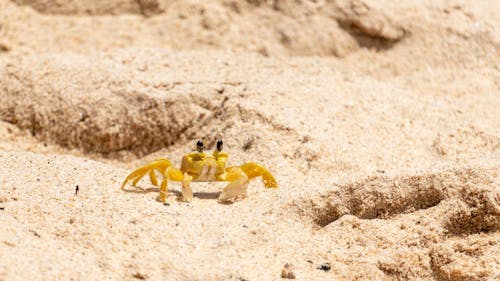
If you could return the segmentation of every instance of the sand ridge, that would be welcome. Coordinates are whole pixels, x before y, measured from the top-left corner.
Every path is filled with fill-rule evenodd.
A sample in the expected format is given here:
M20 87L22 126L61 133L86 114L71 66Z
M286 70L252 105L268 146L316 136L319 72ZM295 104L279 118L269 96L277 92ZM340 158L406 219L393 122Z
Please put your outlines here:
M500 278L500 184L499 179L500 117L499 18L495 1L399 1L395 3L366 0L310 1L112 1L0 1L0 245L0 280L280 280L283 268L288 263L297 280L494 280ZM119 187L131 169L160 157L169 159L177 166L199 137L211 148L222 137L231 166L254 160L271 169L279 184L278 190L265 190L260 180L251 181L248 197L227 206L216 202L224 183L193 183L194 201L188 204L177 201L181 186L172 182L167 207L157 201L157 189L144 179L138 186L147 191L123 192Z

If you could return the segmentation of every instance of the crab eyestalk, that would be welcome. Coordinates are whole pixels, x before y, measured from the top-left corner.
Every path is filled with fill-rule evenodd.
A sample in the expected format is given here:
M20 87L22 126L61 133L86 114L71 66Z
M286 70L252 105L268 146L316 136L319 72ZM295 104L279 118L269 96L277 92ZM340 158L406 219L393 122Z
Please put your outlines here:
M200 140L198 140L196 144L197 151L200 153L203 152L204 146L202 141Z
M223 142L222 140L218 140L216 146L216 148L213 153L214 157L218 158L219 153L222 152L223 146Z

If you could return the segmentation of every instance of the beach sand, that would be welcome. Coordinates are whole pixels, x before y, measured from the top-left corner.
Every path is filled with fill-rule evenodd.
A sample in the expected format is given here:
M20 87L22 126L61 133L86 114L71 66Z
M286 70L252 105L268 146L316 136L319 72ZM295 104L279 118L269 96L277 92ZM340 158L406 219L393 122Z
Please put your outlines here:
M500 4L495 1L379 1L365 0L305 1L222 0L198 1L148 0L82 1L0 0L0 280L279 280L293 277L297 280L498 280L500 276L500 53ZM169 158L177 168L183 155L193 150L197 139L202 139L210 149L221 138L231 166L256 161L271 170L280 188L267 190L258 178L250 182L247 197L230 204L220 204L217 199L225 183L193 183L194 197L192 203L180 202L180 183L169 183L168 206L157 201L158 192L146 177L137 185L145 191L119 188L130 171L157 158Z

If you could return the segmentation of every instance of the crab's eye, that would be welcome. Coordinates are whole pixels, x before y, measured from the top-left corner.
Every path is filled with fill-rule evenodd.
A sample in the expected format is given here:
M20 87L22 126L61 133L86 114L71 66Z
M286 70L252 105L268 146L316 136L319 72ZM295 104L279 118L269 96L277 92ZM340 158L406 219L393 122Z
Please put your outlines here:
M216 146L218 151L221 152L223 148L223 142L222 140L218 140Z
M196 144L197 150L198 152L202 152L204 147L203 142L200 140L198 140Z

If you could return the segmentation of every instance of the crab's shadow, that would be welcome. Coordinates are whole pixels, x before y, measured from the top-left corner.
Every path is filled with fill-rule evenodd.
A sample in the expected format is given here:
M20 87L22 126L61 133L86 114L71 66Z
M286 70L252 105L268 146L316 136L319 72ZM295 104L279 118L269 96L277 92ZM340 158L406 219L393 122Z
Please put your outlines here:
M221 190L217 192L195 192L194 191L193 196L201 199L209 199L211 200L218 199L220 194L221 194ZM124 189L125 192L136 193L143 193L141 194L155 192L159 193L160 192L159 188L154 187L146 188L135 187L135 189ZM177 200L182 201L182 192L181 192L177 190L169 190L169 193L174 194L177 198ZM219 201L220 204L232 204L232 202L223 202ZM155 199L160 202L159 197L159 196Z

